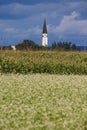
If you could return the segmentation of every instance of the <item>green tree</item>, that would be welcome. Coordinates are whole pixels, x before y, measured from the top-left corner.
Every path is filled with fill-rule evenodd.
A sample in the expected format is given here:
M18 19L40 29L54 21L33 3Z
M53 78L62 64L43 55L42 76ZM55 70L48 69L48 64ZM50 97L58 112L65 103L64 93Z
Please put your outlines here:
M17 45L16 46L17 49L20 50L36 50L40 49L39 45L38 45L34 42L31 40L24 40L24 41L20 43Z
M52 44L52 49L57 49L57 44L58 43L54 42Z

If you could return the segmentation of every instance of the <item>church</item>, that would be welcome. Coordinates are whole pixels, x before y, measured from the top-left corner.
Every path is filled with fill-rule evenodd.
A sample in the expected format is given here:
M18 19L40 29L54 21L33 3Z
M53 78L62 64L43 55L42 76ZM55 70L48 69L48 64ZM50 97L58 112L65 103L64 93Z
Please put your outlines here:
M46 19L44 19L43 29L42 34L42 46L47 47L48 47L48 37L47 30Z

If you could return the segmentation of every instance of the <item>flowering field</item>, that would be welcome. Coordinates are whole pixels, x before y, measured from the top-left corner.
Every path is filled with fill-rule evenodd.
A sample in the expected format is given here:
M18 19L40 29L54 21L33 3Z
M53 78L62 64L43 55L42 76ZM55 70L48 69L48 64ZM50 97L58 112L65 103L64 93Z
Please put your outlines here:
M87 130L87 76L81 75L83 76L75 75L59 75L39 74L30 74L26 75L18 74L0 74L0 130Z

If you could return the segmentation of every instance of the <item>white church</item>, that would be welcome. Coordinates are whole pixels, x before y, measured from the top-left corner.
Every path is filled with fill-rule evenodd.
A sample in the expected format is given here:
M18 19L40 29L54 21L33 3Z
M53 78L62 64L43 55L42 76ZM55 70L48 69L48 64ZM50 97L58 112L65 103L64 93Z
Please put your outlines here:
M46 23L46 19L44 19L43 29L42 34L42 46L47 47L48 47L48 39L47 28Z

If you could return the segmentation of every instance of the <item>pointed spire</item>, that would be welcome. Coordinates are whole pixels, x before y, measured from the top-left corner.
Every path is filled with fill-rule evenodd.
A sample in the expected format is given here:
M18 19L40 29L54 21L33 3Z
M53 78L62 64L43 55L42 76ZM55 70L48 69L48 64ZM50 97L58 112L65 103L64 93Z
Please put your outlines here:
M47 33L46 21L46 19L44 19L43 31L43 33Z

